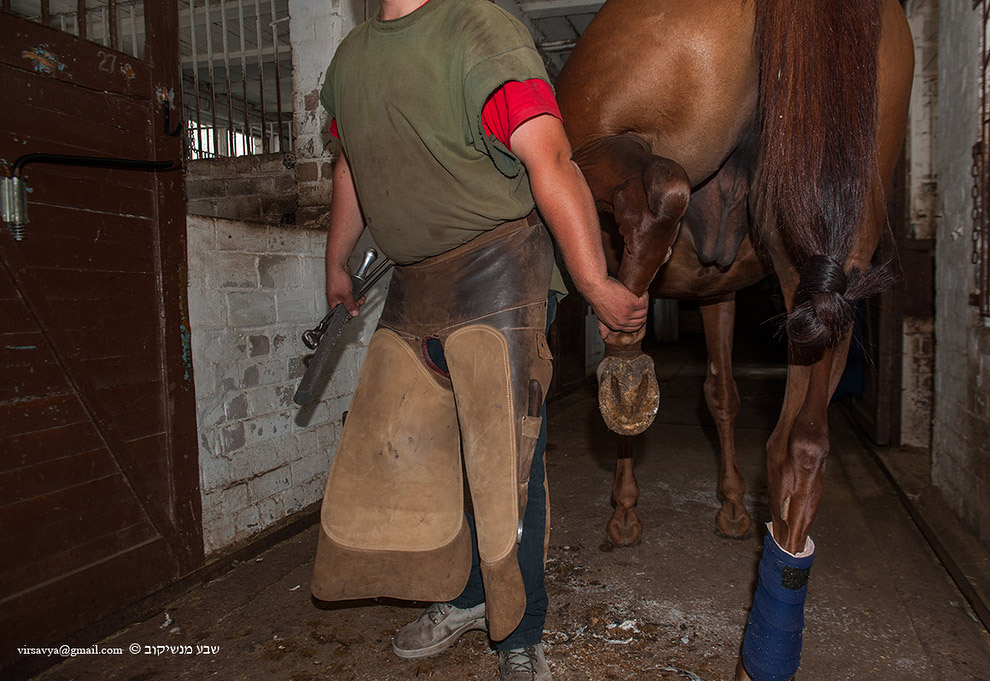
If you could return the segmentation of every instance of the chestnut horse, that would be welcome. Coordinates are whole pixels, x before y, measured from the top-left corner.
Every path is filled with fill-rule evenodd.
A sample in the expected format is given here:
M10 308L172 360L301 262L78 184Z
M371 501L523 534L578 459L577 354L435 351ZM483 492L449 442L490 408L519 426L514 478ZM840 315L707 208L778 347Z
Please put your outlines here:
M611 224L621 236L621 258L612 258L617 276L637 294L649 289L657 296L702 298L710 354L725 363L731 342L732 292L772 269L779 278L787 307L788 373L781 414L766 446L771 519L736 678L775 681L791 677L798 667L805 586L815 547L808 536L821 496L829 441L826 408L846 362L855 302L890 284L888 270L871 262L885 224L885 198L903 142L913 71L913 45L906 19L897 0L608 0L579 40L557 83L557 95L576 162L584 173L607 226ZM626 374L640 372L639 334L612 333L606 340L606 358L599 370L601 410L614 431L631 435L647 427L656 408L648 374L634 387ZM735 395L730 373L710 362L705 391L718 423L724 458L731 453ZM733 463L722 466L720 527L729 534L742 534L749 521L741 504L742 482ZM620 514L609 527L614 538L627 541L638 533L638 519ZM688 205L688 230L678 236Z

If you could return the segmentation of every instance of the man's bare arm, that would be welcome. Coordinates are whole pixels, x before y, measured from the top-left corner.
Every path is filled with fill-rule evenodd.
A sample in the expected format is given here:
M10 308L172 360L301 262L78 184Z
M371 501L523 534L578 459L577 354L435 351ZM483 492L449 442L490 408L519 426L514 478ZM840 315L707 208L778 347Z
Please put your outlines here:
M328 303L331 308L342 303L352 316L357 316L359 303L354 301L351 278L346 269L347 261L354 249L365 227L357 197L354 181L346 156L342 151L334 166L329 228L326 249L326 294Z
M579 290L592 307L601 322L613 330L635 332L646 322L647 296L637 297L618 281L608 276L597 214L592 195L580 170L571 160L571 149L561 122L552 115L540 115L519 125L512 134L510 140L512 150L526 166L536 203L561 249L567 267Z

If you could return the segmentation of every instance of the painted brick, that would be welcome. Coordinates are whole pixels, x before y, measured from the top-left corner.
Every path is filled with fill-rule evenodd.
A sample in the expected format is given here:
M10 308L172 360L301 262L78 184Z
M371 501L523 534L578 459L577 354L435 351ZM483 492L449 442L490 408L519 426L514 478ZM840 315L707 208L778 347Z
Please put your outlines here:
M251 335L248 340L249 342L249 356L252 357L265 356L269 354L271 349L271 339L266 335Z
M255 225L229 220L217 219L217 249L222 250L234 250L257 253L264 253L268 251L269 232L270 228L266 225Z
M292 406L291 399L296 386L288 384L273 384L258 387L247 391L245 395L249 410L252 415L262 415L283 410Z
M298 288L308 285L302 277L302 261L301 257L282 255L263 255L257 259L257 274L261 287L283 289Z
M269 525L285 517L286 513L282 499L277 497L271 497L261 501L257 506L259 521L262 527Z
M227 420L236 420L245 418L248 414L248 400L246 394L237 394L230 398L226 405L225 412Z
M275 304L275 293L268 291L261 290L246 292L232 292L228 294L228 307L229 321L231 325L241 327L252 327L268 325L274 323L276 319Z
M188 294L189 315L192 319L196 319L199 326L204 329L221 329L227 326L227 310L226 299L224 295L216 291L200 287L191 287Z
M292 322L316 324L318 320L317 294L314 290L308 288L304 289L280 290L275 296L277 322Z
M259 283L258 268L258 258L252 254L237 252L233 253L220 253L216 255L209 268L210 275L207 282L211 287L223 289L230 288L257 288Z
M291 485L291 478L290 471L288 466L281 467L259 476L251 480L247 483L248 497L251 502L255 503L272 496L279 492L289 488Z
M293 485L300 485L313 479L320 476L325 476L328 474L330 461L329 456L309 456L290 465L291 477Z
M325 232L318 230L289 227L272 231L266 243L266 249L270 252L302 254L322 254L325 246L326 237Z
M292 432L293 416L289 411L285 411L252 417L244 422L245 439L248 443L253 444L268 440L278 439ZM288 443L294 442L289 438Z
M237 423L222 429L222 443L224 452L232 452L244 446L246 441L246 433L244 423Z
M319 163L315 162L309 162L301 163L296 166L296 178L297 182L313 182L319 180Z

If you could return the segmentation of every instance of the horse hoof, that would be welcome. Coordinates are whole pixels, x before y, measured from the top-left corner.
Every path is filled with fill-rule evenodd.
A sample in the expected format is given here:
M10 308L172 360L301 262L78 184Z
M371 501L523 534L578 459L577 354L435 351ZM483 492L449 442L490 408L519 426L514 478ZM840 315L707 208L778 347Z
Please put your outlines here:
M606 356L599 365L597 372L599 389L599 406L604 420L609 429L620 435L631 436L644 432L652 423L658 411L660 400L660 390L655 374L653 360L647 355L641 353L632 357Z
M751 527L751 519L749 514L743 508L738 512L733 512L733 507L725 503L716 516L717 529L717 533L721 536L732 539L744 539L749 535Z
M741 658L737 664L734 681L752 681L751 677L747 673L744 668Z
M629 547L638 545L641 539L642 525L635 513L632 509L625 510L618 506L607 526L607 536L615 547Z

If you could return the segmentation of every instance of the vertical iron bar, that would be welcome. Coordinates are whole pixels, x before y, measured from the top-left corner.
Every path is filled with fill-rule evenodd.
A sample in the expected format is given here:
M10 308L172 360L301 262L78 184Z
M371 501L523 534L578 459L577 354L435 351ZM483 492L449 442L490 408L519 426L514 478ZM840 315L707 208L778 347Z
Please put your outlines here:
M192 61L195 104L196 128L196 149L198 157L202 157L204 146L202 136L201 109L200 96L200 87L198 69L198 51L196 27L196 23L195 0L189 0L189 12L190 20Z
M242 104L246 139L250 139L250 127L248 111L248 103L247 80L245 41L246 37L243 0L237 0L239 29L240 54L242 89ZM254 153L252 149L246 153Z
M269 144L267 139L264 134L266 126L265 83L262 50L262 38L260 0L254 0L256 15L256 34L259 76L260 109L261 119L262 141L262 149L263 153L269 153Z
M64 12L59 14L60 30L66 33L66 16Z
M278 30L279 24L276 20L276 11L275 0L270 0L271 14L271 25L273 36L276 95L277 114L276 125L279 152L285 151L282 142L282 121L283 117L282 102L280 79L280 67L279 32Z
M100 12L102 24L101 28L102 30L102 38L101 38L103 46L109 46L107 24L108 19L107 8L105 4L100 7Z
M87 10L86 5L86 0L77 0L77 16L78 36L83 39L87 39L88 37L86 15Z
M210 4L211 0L204 0L205 18L207 42L208 64L210 83L210 105L212 133L212 137L214 156L219 158L219 141L217 133L216 108L215 76L214 71L214 54L212 44L212 21L210 9Z
M227 5L227 0L221 0L221 18L222 42L227 100L227 127L228 149L228 156L236 156L234 125L234 120L230 79L230 66L226 9Z
M131 54L136 58L140 58L137 41L137 31L136 8L136 0L134 0L129 5L129 9L130 25L131 29L130 33L131 45Z
M8 13L11 9L10 4L10 0L0 0L0 10L7 11Z
M48 25L51 23L50 4L49 0L41 0L41 21L44 25Z
M109 25L110 47L115 50L119 50L118 22L117 0L107 0L106 12L109 16Z

